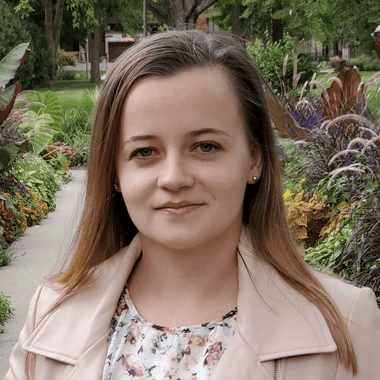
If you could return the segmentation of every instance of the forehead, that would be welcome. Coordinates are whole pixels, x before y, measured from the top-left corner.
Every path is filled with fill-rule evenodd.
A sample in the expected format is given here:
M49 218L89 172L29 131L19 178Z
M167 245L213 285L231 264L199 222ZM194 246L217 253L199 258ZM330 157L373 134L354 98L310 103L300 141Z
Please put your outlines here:
M230 74L222 67L214 66L212 67L201 67L185 69L171 75L159 76L146 76L134 83L129 91L125 102L138 101L144 101L148 94L152 97L156 94L163 100L167 96L177 94L182 96L186 94L191 97L197 93L198 97L202 97L203 92L216 97L227 95L233 100L237 100L235 86ZM158 88L161 93L157 93Z
M184 128L214 127L218 124L222 128L238 124L239 129L243 119L232 78L225 70L219 67L195 68L181 71L171 76L146 77L140 80L132 86L127 96L123 107L121 131L123 135L129 135L139 129L165 129L172 128L176 130Z

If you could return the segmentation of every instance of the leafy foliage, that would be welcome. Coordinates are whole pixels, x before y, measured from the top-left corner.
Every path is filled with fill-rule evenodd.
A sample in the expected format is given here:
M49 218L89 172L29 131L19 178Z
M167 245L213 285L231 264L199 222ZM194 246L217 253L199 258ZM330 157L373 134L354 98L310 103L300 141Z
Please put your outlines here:
M12 254L4 248L3 244L0 244L0 267L3 266L7 266L11 261ZM0 232L1 234L1 230L0 228Z
M30 54L26 63L17 73L15 79L22 82L24 89L30 89L37 86L42 86L52 78L53 74L53 68L51 63L50 52L46 35L43 30L34 23L21 19L14 11L7 1L0 0L0 53L0 57L4 57L9 51L19 44L29 42Z
M290 224L296 238L300 239L305 249L305 260L311 265L339 275L361 286L369 286L374 290L380 304L380 269L379 256L380 232L380 126L379 121L375 121L362 98L357 97L348 108L349 113L341 115L331 120L327 120L323 117L321 100L288 101L287 106L292 115L307 132L307 136L302 140L284 144L283 140L279 140L288 159L284 169L285 189L284 198ZM324 218L313 220L316 212L309 204L312 198L317 199L326 206ZM307 240L310 236L311 226L317 225L319 230L312 241ZM368 83L375 83L380 79L377 73ZM340 97L340 102L348 103L349 95ZM335 109L340 110L345 109L338 102ZM303 175L302 183L296 182Z
M62 107L59 102L56 94L50 90L44 93L37 93L39 104L32 105L29 110L25 112L22 120L17 127L17 131L28 140L28 146L29 150L35 153L39 153L48 146L51 142L55 133L60 130L63 117Z
M16 143L20 141L19 137L12 128L13 121L7 119L13 107L17 94L21 91L22 87L21 82L18 80L15 84L5 88L8 83L14 76L18 67L24 63L28 55L28 43L24 44L20 44L6 55L0 62L0 71L1 75L0 84L0 170L4 169L9 162L12 154L17 153L20 146Z
M380 71L380 61L377 56L371 55L362 55L355 58L348 59L346 62L347 65L356 67L361 71Z
M61 71L62 71L64 66L75 66L76 64L77 58L75 55L67 53L64 50L60 49L62 50L58 50L56 57L56 63Z
M55 172L53 168L46 163L43 159L35 155L27 153L17 156L12 166L12 170L11 174L21 183L33 189L43 202L47 203L50 210L55 210L55 205L54 198L55 192L59 190L62 182L61 180L61 176Z
M283 62L286 55L292 56L292 51L296 51L296 47L293 41L288 34L285 34L281 42L271 42L267 36L266 49L261 39L256 39L254 43L247 43L247 50L253 61L256 66L273 90L279 94L281 89L281 84L279 79L282 77ZM293 71L288 72L289 78L293 75Z
M0 296L0 325L3 326L5 320L12 316L12 310L11 306L10 299L7 295L6 297L1 291ZM3 329L0 328L0 334L3 333Z
M293 197L291 191L287 190L284 195L285 201L286 214L293 234L296 239L307 246L313 246L318 239L321 229L326 223L327 217L330 211L330 207L320 195L316 194L311 195L302 190Z

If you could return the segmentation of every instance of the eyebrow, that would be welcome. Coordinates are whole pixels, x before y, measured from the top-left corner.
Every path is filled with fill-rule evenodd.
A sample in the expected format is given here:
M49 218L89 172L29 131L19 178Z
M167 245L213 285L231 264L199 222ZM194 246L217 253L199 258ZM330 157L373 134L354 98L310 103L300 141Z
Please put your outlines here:
M213 128L203 128L201 129L192 131L187 134L188 137L196 137L200 136L204 134L212 134L223 135L231 138L232 136L228 133L222 130ZM123 147L124 146L133 142L140 141L147 141L156 140L158 137L154 135L135 135L130 138L123 143Z
M204 128L202 129L196 130L189 133L188 135L191 137L196 137L205 134L213 134L224 135L229 137L233 137L231 135L224 131L219 129L211 128Z

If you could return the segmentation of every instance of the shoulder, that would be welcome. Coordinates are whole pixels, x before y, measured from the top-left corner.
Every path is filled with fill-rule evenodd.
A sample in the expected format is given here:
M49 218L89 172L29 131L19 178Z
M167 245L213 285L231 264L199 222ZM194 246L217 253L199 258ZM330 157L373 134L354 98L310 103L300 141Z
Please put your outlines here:
M121 264L125 258L128 247L124 247L124 248L100 264L95 268L94 273L88 282L81 286L77 290L73 291L70 297L74 297L78 294L90 292L90 289L99 289L107 286L112 278L116 275L121 266ZM39 317L44 316L52 308L64 298L67 291L67 285L57 282L45 282L38 287L31 301L30 306L31 310L33 308L36 319L38 322Z
M378 309L374 292L369 288L359 288L345 281L330 275L319 272L314 272L317 278L325 289L330 295L340 311L343 317L347 318L351 317L356 313L364 313L369 309L373 310L375 314L380 314L380 310Z

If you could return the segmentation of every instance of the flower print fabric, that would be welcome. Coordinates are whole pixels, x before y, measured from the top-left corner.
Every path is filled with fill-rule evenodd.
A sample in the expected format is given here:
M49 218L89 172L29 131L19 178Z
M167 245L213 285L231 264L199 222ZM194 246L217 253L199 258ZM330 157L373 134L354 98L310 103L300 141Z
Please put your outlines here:
M154 325L144 320L138 313L129 295L127 287L125 287L119 301L111 326L109 338L109 347L106 359L102 380L118 380L137 379L162 380L166 379L181 380L205 380L210 378L217 364L233 336L237 317L237 308L215 321L196 326L175 328Z

